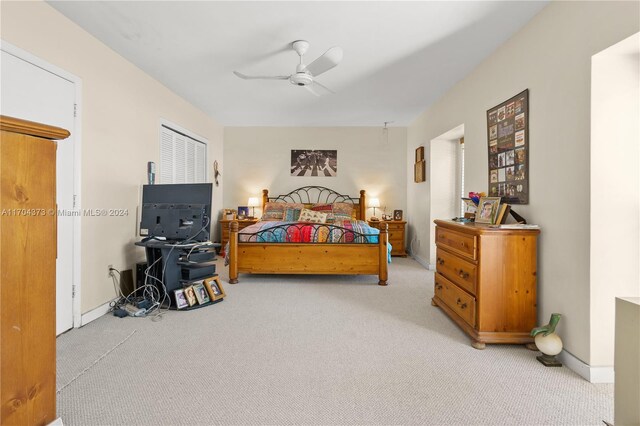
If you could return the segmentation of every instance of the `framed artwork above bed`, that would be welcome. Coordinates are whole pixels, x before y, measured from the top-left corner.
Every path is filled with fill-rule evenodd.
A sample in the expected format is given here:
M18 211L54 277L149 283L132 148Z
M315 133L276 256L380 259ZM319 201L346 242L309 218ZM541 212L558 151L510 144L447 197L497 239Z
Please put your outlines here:
M291 161L290 172L291 176L320 177L333 177L337 176L337 150L323 150L301 149L291 150Z

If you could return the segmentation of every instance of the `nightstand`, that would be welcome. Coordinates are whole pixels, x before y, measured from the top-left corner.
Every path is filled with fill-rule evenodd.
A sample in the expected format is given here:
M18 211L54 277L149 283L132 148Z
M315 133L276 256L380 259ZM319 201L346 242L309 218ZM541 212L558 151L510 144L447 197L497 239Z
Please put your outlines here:
M221 229L221 255L224 255L226 245L229 239L229 225L232 220L220 219L219 221ZM255 218L253 219L249 219L237 220L239 227L239 231L246 227L256 223L260 220Z
M404 257L408 256L405 250L405 229L406 221L368 221L369 226L379 229L380 224L385 223L388 225L388 240L392 247L391 255Z

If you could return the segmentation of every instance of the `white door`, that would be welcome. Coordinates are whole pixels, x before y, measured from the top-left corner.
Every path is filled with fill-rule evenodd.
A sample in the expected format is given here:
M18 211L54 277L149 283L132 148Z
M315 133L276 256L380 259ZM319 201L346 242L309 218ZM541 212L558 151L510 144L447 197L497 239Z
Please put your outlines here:
M58 143L57 154L57 198L58 210L72 211L74 199L74 118L75 84L72 82L2 50L0 62L1 66L0 79L1 96L0 113L5 115L56 126L69 130L71 137ZM56 270L56 313L57 319L56 330L59 334L73 327L73 217L58 215L58 244Z

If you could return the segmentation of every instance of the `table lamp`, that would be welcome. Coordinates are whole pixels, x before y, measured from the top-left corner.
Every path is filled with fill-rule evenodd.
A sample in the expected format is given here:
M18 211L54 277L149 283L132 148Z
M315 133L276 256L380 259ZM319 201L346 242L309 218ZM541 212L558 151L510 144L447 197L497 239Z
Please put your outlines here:
M252 218L255 217L255 207L260 206L259 201L257 197L250 197L248 200L248 201L247 205L252 208Z
M369 207L371 207L374 209L373 214L373 216L369 219L375 221L379 220L376 216L376 208L379 208L380 206L380 200L377 198L371 198L369 201Z

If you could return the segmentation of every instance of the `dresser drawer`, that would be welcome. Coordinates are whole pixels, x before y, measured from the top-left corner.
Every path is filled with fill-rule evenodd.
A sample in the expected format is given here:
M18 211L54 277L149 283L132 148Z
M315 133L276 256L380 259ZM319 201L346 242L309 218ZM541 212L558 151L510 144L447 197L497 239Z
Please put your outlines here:
M450 308L454 312L468 324L472 327L475 327L476 323L476 299L470 295L440 274L436 272L435 277L435 286L434 291L436 296Z
M477 266L474 264L438 248L437 251L436 267L437 271L471 294L476 295L477 271Z
M439 247L443 247L468 258L473 260L477 260L477 237L473 235L464 234L437 226L436 229L436 243Z
M388 238L388 241L393 244L396 243L400 245L404 245L404 235L401 233L397 233L399 234L390 234Z
M398 254L403 254L404 252L404 244L402 241L396 240L389 240L388 242L391 244L392 248L392 253L393 255Z
M388 230L391 231L403 231L404 229L404 224L402 223L391 223L387 222Z

